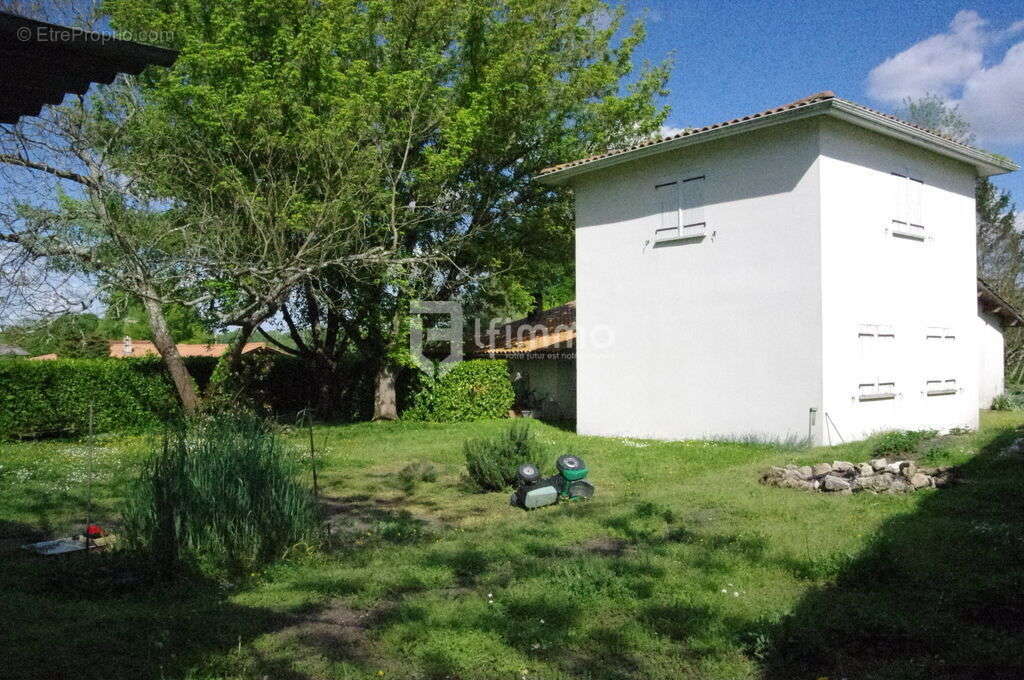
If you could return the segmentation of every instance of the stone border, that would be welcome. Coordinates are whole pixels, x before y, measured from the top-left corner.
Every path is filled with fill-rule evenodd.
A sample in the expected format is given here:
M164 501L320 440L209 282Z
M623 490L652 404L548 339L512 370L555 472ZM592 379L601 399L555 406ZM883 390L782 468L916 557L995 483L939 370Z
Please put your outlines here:
M932 467L918 467L914 462L905 460L890 462L885 458L877 458L863 463L855 464L844 461L801 466L791 464L783 467L773 466L761 476L760 483L771 486L843 494L865 491L873 493L904 493L926 488L942 487L952 482L956 470L952 466Z

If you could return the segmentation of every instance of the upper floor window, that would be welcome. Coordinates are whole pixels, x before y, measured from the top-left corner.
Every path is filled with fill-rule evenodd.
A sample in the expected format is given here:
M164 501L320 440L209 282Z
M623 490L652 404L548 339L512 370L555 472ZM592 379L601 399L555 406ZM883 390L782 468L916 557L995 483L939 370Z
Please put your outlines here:
M658 220L654 236L654 243L703 238L707 234L706 227L704 189L705 176L701 175L687 178L679 181L673 180L660 183L655 186L657 200Z
M927 232L924 213L924 186L923 181L912 176L906 170L891 173L891 177L893 189L893 200L890 207L891 214L890 223L890 232L897 237L923 241L927 238Z

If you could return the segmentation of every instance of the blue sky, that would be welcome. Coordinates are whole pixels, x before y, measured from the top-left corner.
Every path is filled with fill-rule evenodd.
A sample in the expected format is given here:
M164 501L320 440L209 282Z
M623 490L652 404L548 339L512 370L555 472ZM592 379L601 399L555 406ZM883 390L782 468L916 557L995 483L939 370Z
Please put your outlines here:
M657 62L674 51L675 65L669 84L670 127L695 126L728 119L777 105L829 88L838 95L886 111L895 111L904 95L931 91L958 103L978 135L976 145L1024 163L1024 1L959 3L936 0L909 2L789 1L785 2L633 0L629 14L647 13L648 39L636 56ZM1024 208L1024 170L994 180L1012 192L1020 210Z

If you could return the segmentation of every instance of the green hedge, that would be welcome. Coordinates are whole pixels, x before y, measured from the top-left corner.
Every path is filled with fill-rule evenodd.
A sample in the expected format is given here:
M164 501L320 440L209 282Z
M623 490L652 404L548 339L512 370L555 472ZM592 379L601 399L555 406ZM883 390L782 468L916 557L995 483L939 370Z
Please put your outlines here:
M134 359L61 359L49 361L0 361L0 439L84 433L88 431L90 403L93 408L95 432L145 430L161 425L180 412L175 392L161 360L157 357ZM476 360L461 363L439 381L403 374L399 381L399 405L412 404L405 414L409 419L440 422L468 421L504 417L515 399L505 360ZM248 381L251 401L267 412L288 419L298 411L318 402L318 376L312 367L298 359L286 356L253 358ZM337 420L366 420L372 410L373 376L361 362L347 362L340 373L347 389L340 390L333 416ZM207 357L190 357L185 361L200 390L206 389L218 359Z
M404 415L406 419L436 422L463 422L506 417L514 401L514 393L506 360L473 360L458 363L440 379L424 379L422 385L413 398L411 407Z
M60 359L49 361L0 362L0 438L83 433L88 431L90 404L93 410L94 426L97 432L147 429L159 424L175 413L178 409L173 388L159 359Z

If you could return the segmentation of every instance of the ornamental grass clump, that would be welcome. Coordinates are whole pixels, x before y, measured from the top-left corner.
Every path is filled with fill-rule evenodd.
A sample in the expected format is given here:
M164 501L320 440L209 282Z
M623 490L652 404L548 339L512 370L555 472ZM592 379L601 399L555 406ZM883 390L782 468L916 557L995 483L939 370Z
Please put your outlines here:
M281 441L268 423L252 416L234 415L192 420L169 431L163 443L146 460L140 475L131 487L123 508L126 538L130 546L150 556L161 569L177 574L185 564L208 574L245 575L285 555L294 545L315 543L318 536L318 513L310 489L299 481L302 469L297 453Z
M498 491L513 485L516 480L518 466L525 463L541 464L545 456L545 447L537 439L531 430L528 423L514 423L502 435L492 438L467 440L464 445L467 470L470 479L477 488L484 491Z

